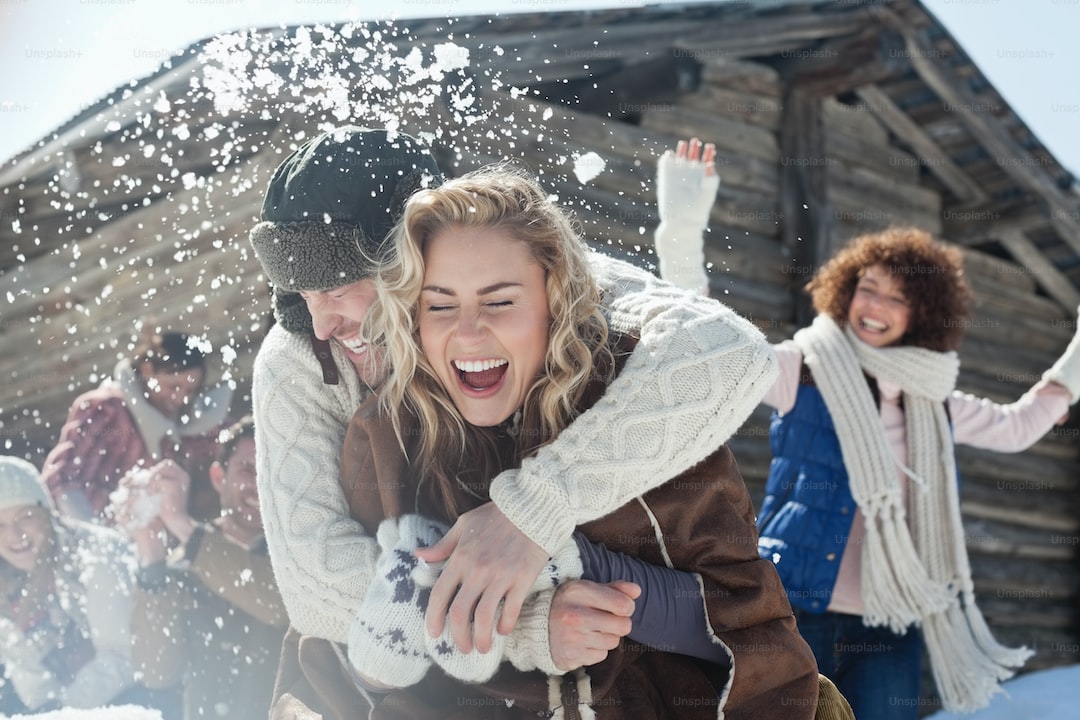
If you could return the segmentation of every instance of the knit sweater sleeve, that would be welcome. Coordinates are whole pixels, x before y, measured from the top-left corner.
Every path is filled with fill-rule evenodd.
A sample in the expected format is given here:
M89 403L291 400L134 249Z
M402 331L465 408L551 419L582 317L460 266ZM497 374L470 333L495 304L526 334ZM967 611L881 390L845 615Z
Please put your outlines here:
M762 400L763 403L777 410L781 415L793 410L798 392L803 359L802 352L792 340L786 340L773 346L778 362L779 372L777 380L768 390Z
M748 417L778 376L774 352L758 329L721 303L677 288L629 264L593 252L592 267L605 298L611 329L639 337L639 342L617 378L609 386L604 396L534 457L527 459L518 471L507 471L495 478L489 493L505 515L533 541L552 552L568 539L575 526L604 515L698 463L728 440Z
M264 340L256 359L253 377L253 410L256 430L257 478L263 523L276 580L291 623L302 633L344 643L354 616L365 595L378 550L375 542L352 517L339 483L341 447L350 418L367 393L338 347L333 349L340 372L339 385L325 385L308 338L275 326Z
M92 486L101 481L106 471L107 450L117 448L119 443L103 440L112 437L121 437L121 444L127 437L128 423L119 422L119 414L126 413L121 397L102 397L99 393L91 392L79 397L71 407L57 443L47 457L42 468L42 478L55 499L68 492L78 492L89 495Z

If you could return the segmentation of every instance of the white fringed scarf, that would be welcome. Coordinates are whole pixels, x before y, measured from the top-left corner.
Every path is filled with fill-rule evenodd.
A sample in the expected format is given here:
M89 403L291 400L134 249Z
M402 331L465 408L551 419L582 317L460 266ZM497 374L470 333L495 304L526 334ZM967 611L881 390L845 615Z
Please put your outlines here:
M842 330L830 317L819 314L811 325L793 336L832 416L853 495L867 522L862 551L861 591L866 626L886 626L900 635L912 624L921 624L936 683L945 708L952 712L969 712L985 706L1000 687L1033 653L1025 647L1010 649L996 642L977 607L963 532L952 436L944 404L955 386L959 363L955 352L937 352L915 347L875 348L859 340L849 328ZM864 373L898 385L902 389L910 469L900 466L912 479L911 520L907 521L903 490L896 471L897 464Z

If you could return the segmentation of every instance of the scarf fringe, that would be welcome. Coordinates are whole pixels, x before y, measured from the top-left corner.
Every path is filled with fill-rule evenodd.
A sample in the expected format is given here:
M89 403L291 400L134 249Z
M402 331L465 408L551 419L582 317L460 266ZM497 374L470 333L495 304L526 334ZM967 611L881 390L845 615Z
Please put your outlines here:
M1012 677L1033 653L1027 647L1009 648L1001 645L993 638L980 613L971 598L967 597L961 610L959 598L943 612L925 618L923 630L936 684L944 706L950 712L972 712L987 706L995 695L1005 692L999 684Z
M903 508L893 508L888 515L867 516L863 553L863 574L864 622L871 626L887 625L896 634L904 634L908 627L921 621L926 615L943 611L953 599L948 587L931 579L921 562L905 523Z

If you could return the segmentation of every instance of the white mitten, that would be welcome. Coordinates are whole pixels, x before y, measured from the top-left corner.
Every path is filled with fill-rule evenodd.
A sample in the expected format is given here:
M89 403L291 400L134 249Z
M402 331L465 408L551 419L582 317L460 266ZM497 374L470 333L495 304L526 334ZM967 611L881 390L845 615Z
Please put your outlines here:
M669 150L659 158L657 173L657 198L660 222L655 232L654 240L662 278L680 287L706 294L708 290L708 279L705 271L703 236L720 182L718 175L706 175L706 163L681 158Z
M427 636L424 620L431 586L418 587L413 578L414 569L426 565L412 554L417 548L430 546L438 542L449 529L442 523L416 515L405 515L398 518L386 518L379 526L376 537L380 550L372 581L350 629L348 640L348 657L356 671L364 677L392 687L407 687L419 682L425 675L431 662L424 641Z
M1056 382L1065 387L1070 392L1072 404L1080 398L1080 318L1078 318L1076 331L1068 346L1052 367L1043 374L1043 379ZM1080 307L1077 314L1080 315Z
M531 589L518 624L508 638L495 632L489 652L481 653L475 650L463 654L455 645L448 624L439 637L424 636L431 659L449 675L463 681L474 683L483 682L493 676L504 659L512 661L516 668L523 670L539 669L556 673L548 645L547 616L555 587L567 580L579 578L583 571L580 554L576 543L571 537L549 560L538 576ZM434 581L418 572L413 574L418 584ZM529 604L534 597L546 598L546 602Z

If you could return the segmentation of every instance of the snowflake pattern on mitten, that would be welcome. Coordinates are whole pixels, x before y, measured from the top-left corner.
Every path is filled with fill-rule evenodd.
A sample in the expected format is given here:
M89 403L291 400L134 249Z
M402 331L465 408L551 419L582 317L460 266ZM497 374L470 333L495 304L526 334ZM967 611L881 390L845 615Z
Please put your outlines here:
M444 524L416 515L406 515L399 518L387 518L380 525L376 535L380 550L375 573L364 600L353 621L348 637L348 656L355 670L363 677L393 687L408 687L420 681L431 665L425 643L426 633L424 618L431 586L419 587L413 579L414 570L425 565L412 554L417 549L435 544L448 531Z
M476 683L490 679L504 660L510 660L518 669L526 670L547 666L550 662L550 652L547 640L546 623L545 619L541 632L529 633L520 626L513 631L518 635L507 637L494 632L490 652L481 653L475 649L475 637L473 638L474 650L469 653L462 653L455 644L448 624L444 625L443 633L437 638L425 633L424 638L430 657L447 674L462 681ZM548 561L538 576L529 592L530 596L553 589L566 580L580 578L583 570L579 551L575 540L569 539ZM435 578L422 567L413 573L418 585L432 585Z

